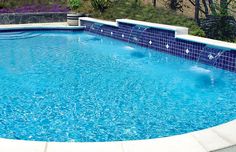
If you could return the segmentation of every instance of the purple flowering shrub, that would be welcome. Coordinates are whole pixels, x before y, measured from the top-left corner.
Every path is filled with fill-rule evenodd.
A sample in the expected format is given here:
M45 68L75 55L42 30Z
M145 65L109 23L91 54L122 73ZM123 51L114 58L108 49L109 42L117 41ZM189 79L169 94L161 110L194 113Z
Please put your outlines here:
M25 13L42 12L68 12L69 10L69 8L65 6L56 4L52 5L27 5L16 8L0 8L0 13Z

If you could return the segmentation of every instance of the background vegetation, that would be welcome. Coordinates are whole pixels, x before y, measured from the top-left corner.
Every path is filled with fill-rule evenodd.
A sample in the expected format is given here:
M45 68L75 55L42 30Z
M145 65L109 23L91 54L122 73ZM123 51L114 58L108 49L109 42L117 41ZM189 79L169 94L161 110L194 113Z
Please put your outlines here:
M139 0L118 0L110 3L110 6L106 8L106 10L101 11L92 5L93 8L91 8L90 1L84 1L83 6L81 6L80 11L89 12L93 17L100 18L108 20L114 20L118 18L127 18L146 21L155 22L164 24L184 26L190 28L190 34L200 36L205 36L210 38L232 42L236 42L236 23L235 19L231 16L235 11L236 0L157 0L152 0L151 3L144 5L143 1ZM192 12L194 17L192 18L183 15L184 9L190 7L194 10ZM165 7L157 7L160 1L164 1ZM98 0L101 2L105 2L105 0Z
M184 26L190 28L190 34L200 36L204 36L216 39L228 41L232 42L236 42L236 22L232 16L236 11L236 0L0 0L0 14L1 12L1 8L18 8L22 6L22 11L29 9L28 5L34 5L44 7L50 6L54 5L52 10L59 11L68 11L69 7L74 10L90 14L91 17L94 17L109 20L114 20L118 18L126 18L172 25ZM37 9L34 7L30 10L33 11ZM188 14L186 16L186 10L188 10ZM45 9L38 9L41 11ZM24 7L26 5L28 7Z

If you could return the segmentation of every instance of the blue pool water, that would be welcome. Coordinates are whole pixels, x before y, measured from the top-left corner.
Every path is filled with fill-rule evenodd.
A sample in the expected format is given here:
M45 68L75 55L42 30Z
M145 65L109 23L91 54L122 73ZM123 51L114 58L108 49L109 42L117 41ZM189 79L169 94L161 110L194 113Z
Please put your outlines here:
M83 32L47 32L26 32L0 33L0 137L5 138L44 141L112 141L146 139L170 136L207 128L227 122L236 118L236 74L200 64L180 58L116 40Z

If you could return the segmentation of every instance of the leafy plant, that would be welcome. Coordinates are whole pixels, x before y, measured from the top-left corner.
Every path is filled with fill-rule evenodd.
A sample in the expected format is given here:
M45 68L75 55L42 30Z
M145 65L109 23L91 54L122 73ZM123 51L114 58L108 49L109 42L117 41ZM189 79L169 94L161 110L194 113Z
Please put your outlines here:
M1 2L0 0L0 9L9 8L14 7L12 5L14 4L11 2Z
M109 1L111 0L91 0L91 4L94 9L100 11L100 13L103 13L109 6L111 2Z
M183 7L185 7L183 0L164 0L164 2L166 6L166 7L170 8L170 9L175 11L179 10L179 11L183 12Z
M6 7L4 3L0 3L0 9L6 8Z
M69 4L68 2L69 7L73 10L77 10L80 6L80 0L69 0Z
M227 41L234 42L236 37L236 22L234 18L229 16L209 16L208 18L203 21L201 25L206 34L206 36L210 38L222 40Z

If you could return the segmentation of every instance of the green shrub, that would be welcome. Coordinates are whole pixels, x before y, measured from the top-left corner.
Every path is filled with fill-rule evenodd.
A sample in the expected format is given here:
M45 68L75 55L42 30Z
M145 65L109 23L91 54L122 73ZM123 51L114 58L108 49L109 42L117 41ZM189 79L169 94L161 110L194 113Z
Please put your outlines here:
M5 4L4 3L0 3L0 9L5 8Z
M94 9L100 11L102 13L108 8L110 4L110 0L91 0L91 4Z
M189 34L197 36L204 37L206 36L204 31L202 29L198 28L193 30L190 29Z
M80 0L69 0L68 4L71 9L73 10L77 10L80 6Z
M210 38L227 41L234 42L236 37L236 22L234 18L230 16L209 16L208 18L202 21L201 25L206 34L207 37Z
M11 3L5 2L0 2L0 9L6 8L10 8L11 7Z

